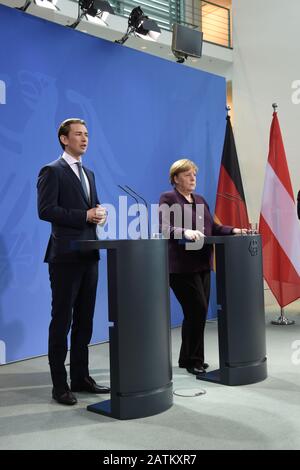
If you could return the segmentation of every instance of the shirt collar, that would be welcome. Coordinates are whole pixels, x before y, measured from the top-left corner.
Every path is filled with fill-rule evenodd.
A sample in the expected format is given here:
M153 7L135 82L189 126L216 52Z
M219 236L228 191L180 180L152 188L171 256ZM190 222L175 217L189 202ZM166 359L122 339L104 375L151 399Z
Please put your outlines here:
M78 160L74 158L74 157L70 155L66 152L64 152L61 158L63 158L69 165L73 165L79 162L82 163L81 157L79 160Z

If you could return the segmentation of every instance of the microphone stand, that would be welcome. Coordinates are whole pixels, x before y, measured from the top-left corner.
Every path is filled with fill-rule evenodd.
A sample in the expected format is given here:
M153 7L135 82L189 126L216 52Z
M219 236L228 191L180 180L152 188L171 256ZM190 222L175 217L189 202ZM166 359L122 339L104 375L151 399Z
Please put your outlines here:
M138 207L139 221L140 235L140 239L142 239L141 234L141 220L140 205L138 199L132 194L122 186L118 184L117 186L122 190L128 195L132 197L136 202Z
M242 223L241 219L240 206L237 202L243 202L243 200L238 196L232 195L228 193L223 194L221 193L217 193L217 196L224 197L224 198L233 202L237 203L238 211L239 222L241 231L241 235L244 236L243 232L242 231Z
M148 231L147 235L147 239L151 238L150 237L150 231L149 214L149 209L147 201L139 194L137 193L131 188L127 185L125 185L125 189L126 188L138 197L143 201L146 207L147 213L147 231Z

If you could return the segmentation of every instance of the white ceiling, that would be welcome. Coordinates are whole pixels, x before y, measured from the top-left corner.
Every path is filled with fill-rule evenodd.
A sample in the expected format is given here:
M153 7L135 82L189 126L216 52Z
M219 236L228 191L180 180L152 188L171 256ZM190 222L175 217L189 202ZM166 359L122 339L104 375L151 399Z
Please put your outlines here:
M232 50L219 46L204 42L203 47L203 56L199 59L193 59L189 58L182 66L186 66L195 68L217 74L225 77L230 80L231 78L232 56ZM103 38L110 41L114 41L121 38L127 29L127 19L116 15L111 15L108 19L109 27L98 26L86 21L82 21L77 28L81 32ZM33 4L28 9L26 13L34 15L62 25L69 25L73 23L77 17L78 8L75 2L68 0L58 0L57 5L60 9L60 12L54 12L48 9L39 7ZM172 33L168 31L163 31L157 43L143 40L135 37L130 37L123 47L129 47L167 59L175 62L176 60L171 51ZM12 7L19 7L25 4L25 0L0 0L0 4ZM231 0L218 0L218 3L231 4Z

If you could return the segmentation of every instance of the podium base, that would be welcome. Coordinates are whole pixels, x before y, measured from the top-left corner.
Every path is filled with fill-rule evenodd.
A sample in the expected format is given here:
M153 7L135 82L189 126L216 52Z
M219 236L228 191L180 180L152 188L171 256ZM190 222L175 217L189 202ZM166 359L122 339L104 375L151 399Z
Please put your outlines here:
M87 410L99 414L117 419L123 420L141 418L158 414L167 410L173 405L173 387L171 382L167 386L153 391L142 393L133 393L126 395L120 395L112 396L112 399L104 401L87 406Z
M87 406L87 410L95 413L100 414L111 417L111 400L107 400L105 401L104 401L90 405Z
M244 366L232 367L226 367L213 371L208 372L205 374L199 374L196 378L199 380L231 386L253 384L265 380L267 377L267 361L265 357L261 362L250 364Z

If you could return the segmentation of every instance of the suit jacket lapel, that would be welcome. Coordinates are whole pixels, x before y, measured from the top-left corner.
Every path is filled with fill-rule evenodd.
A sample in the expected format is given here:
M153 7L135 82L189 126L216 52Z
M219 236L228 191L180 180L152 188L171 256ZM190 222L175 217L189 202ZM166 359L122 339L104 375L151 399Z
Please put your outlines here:
M80 180L76 175L67 162L62 158L61 157L59 161L64 170L69 177L73 184L75 185L76 189L80 191L82 196L89 206L90 206L90 202L87 199ZM89 177L89 181L90 183L90 179Z

